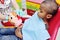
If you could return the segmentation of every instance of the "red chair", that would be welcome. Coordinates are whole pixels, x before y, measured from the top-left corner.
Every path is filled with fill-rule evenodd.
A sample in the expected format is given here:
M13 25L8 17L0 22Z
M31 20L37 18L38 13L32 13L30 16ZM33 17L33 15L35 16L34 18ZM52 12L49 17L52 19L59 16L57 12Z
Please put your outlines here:
M57 33L60 25L60 10L59 8L57 15L53 18L51 19L49 23L49 27L48 32L49 32L51 37L50 40L56 40Z
M59 8L57 15L53 16L55 17L53 18L49 21L49 27L48 31L51 37L49 40L56 40L57 33L60 25L60 10ZM28 13L29 15L33 15L34 11L30 10L28 10Z

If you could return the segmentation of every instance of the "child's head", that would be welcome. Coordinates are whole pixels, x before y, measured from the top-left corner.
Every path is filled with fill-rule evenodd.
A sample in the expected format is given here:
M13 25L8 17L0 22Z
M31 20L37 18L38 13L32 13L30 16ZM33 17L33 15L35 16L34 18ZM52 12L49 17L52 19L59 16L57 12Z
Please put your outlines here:
M46 0L42 2L40 8L40 12L38 13L39 17L47 19L49 19L55 15L56 15L56 14L58 10L58 6L55 1L50 0Z

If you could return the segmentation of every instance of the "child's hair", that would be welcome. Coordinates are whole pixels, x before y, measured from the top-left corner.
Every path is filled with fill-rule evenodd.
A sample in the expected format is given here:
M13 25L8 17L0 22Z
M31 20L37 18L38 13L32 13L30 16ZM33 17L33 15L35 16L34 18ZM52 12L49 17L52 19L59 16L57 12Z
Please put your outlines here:
M53 16L56 15L56 14L58 10L58 6L56 2L51 0L46 0L42 2L40 8L43 7L41 8L45 9L45 11Z

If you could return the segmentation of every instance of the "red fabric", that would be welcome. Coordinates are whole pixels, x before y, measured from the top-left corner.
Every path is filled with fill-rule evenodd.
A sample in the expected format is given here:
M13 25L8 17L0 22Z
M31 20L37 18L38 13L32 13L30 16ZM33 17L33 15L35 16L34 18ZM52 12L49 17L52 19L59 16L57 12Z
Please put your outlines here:
M17 15L18 20L22 18L21 17Z
M14 26L14 24L11 24L9 21L5 23L2 21L1 23L5 26ZM18 16L17 15L18 20L21 19L22 19L22 22L23 24L25 20L29 18L25 18Z
M28 9L27 10L28 15L32 16L35 12L35 11Z
M50 20L49 25L49 30L48 30L50 34L51 37L50 40L55 40L56 38L56 34L57 36L58 29L60 25L60 9L59 9L57 14L54 18Z
M25 18L23 17L17 16L18 20L21 19L22 19L22 23L24 23L25 20L29 18Z
M4 0L0 0L1 3L4 4Z
M5 27L8 26L15 26L9 22L9 21L5 23L3 21L1 22Z

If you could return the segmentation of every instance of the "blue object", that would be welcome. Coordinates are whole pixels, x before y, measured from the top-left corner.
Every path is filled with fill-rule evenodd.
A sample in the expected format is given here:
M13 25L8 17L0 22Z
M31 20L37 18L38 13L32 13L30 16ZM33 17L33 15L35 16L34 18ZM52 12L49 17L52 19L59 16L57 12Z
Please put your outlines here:
M19 39L14 35L2 35L0 38L0 40L21 40Z
M6 20L8 20L8 16L6 16Z
M0 40L20 40L20 38L18 38L15 34L15 28L0 28Z
M15 28L0 28L0 34L3 35L15 35Z
M24 11L16 9L18 10L14 11L18 14L16 15L23 16L27 13L24 13Z
M45 24L43 20L40 18L39 18L37 14L39 12L36 12L31 18L26 20L23 26L22 30L23 36L23 40L48 40L46 39L50 38L50 36L48 32L45 28Z

